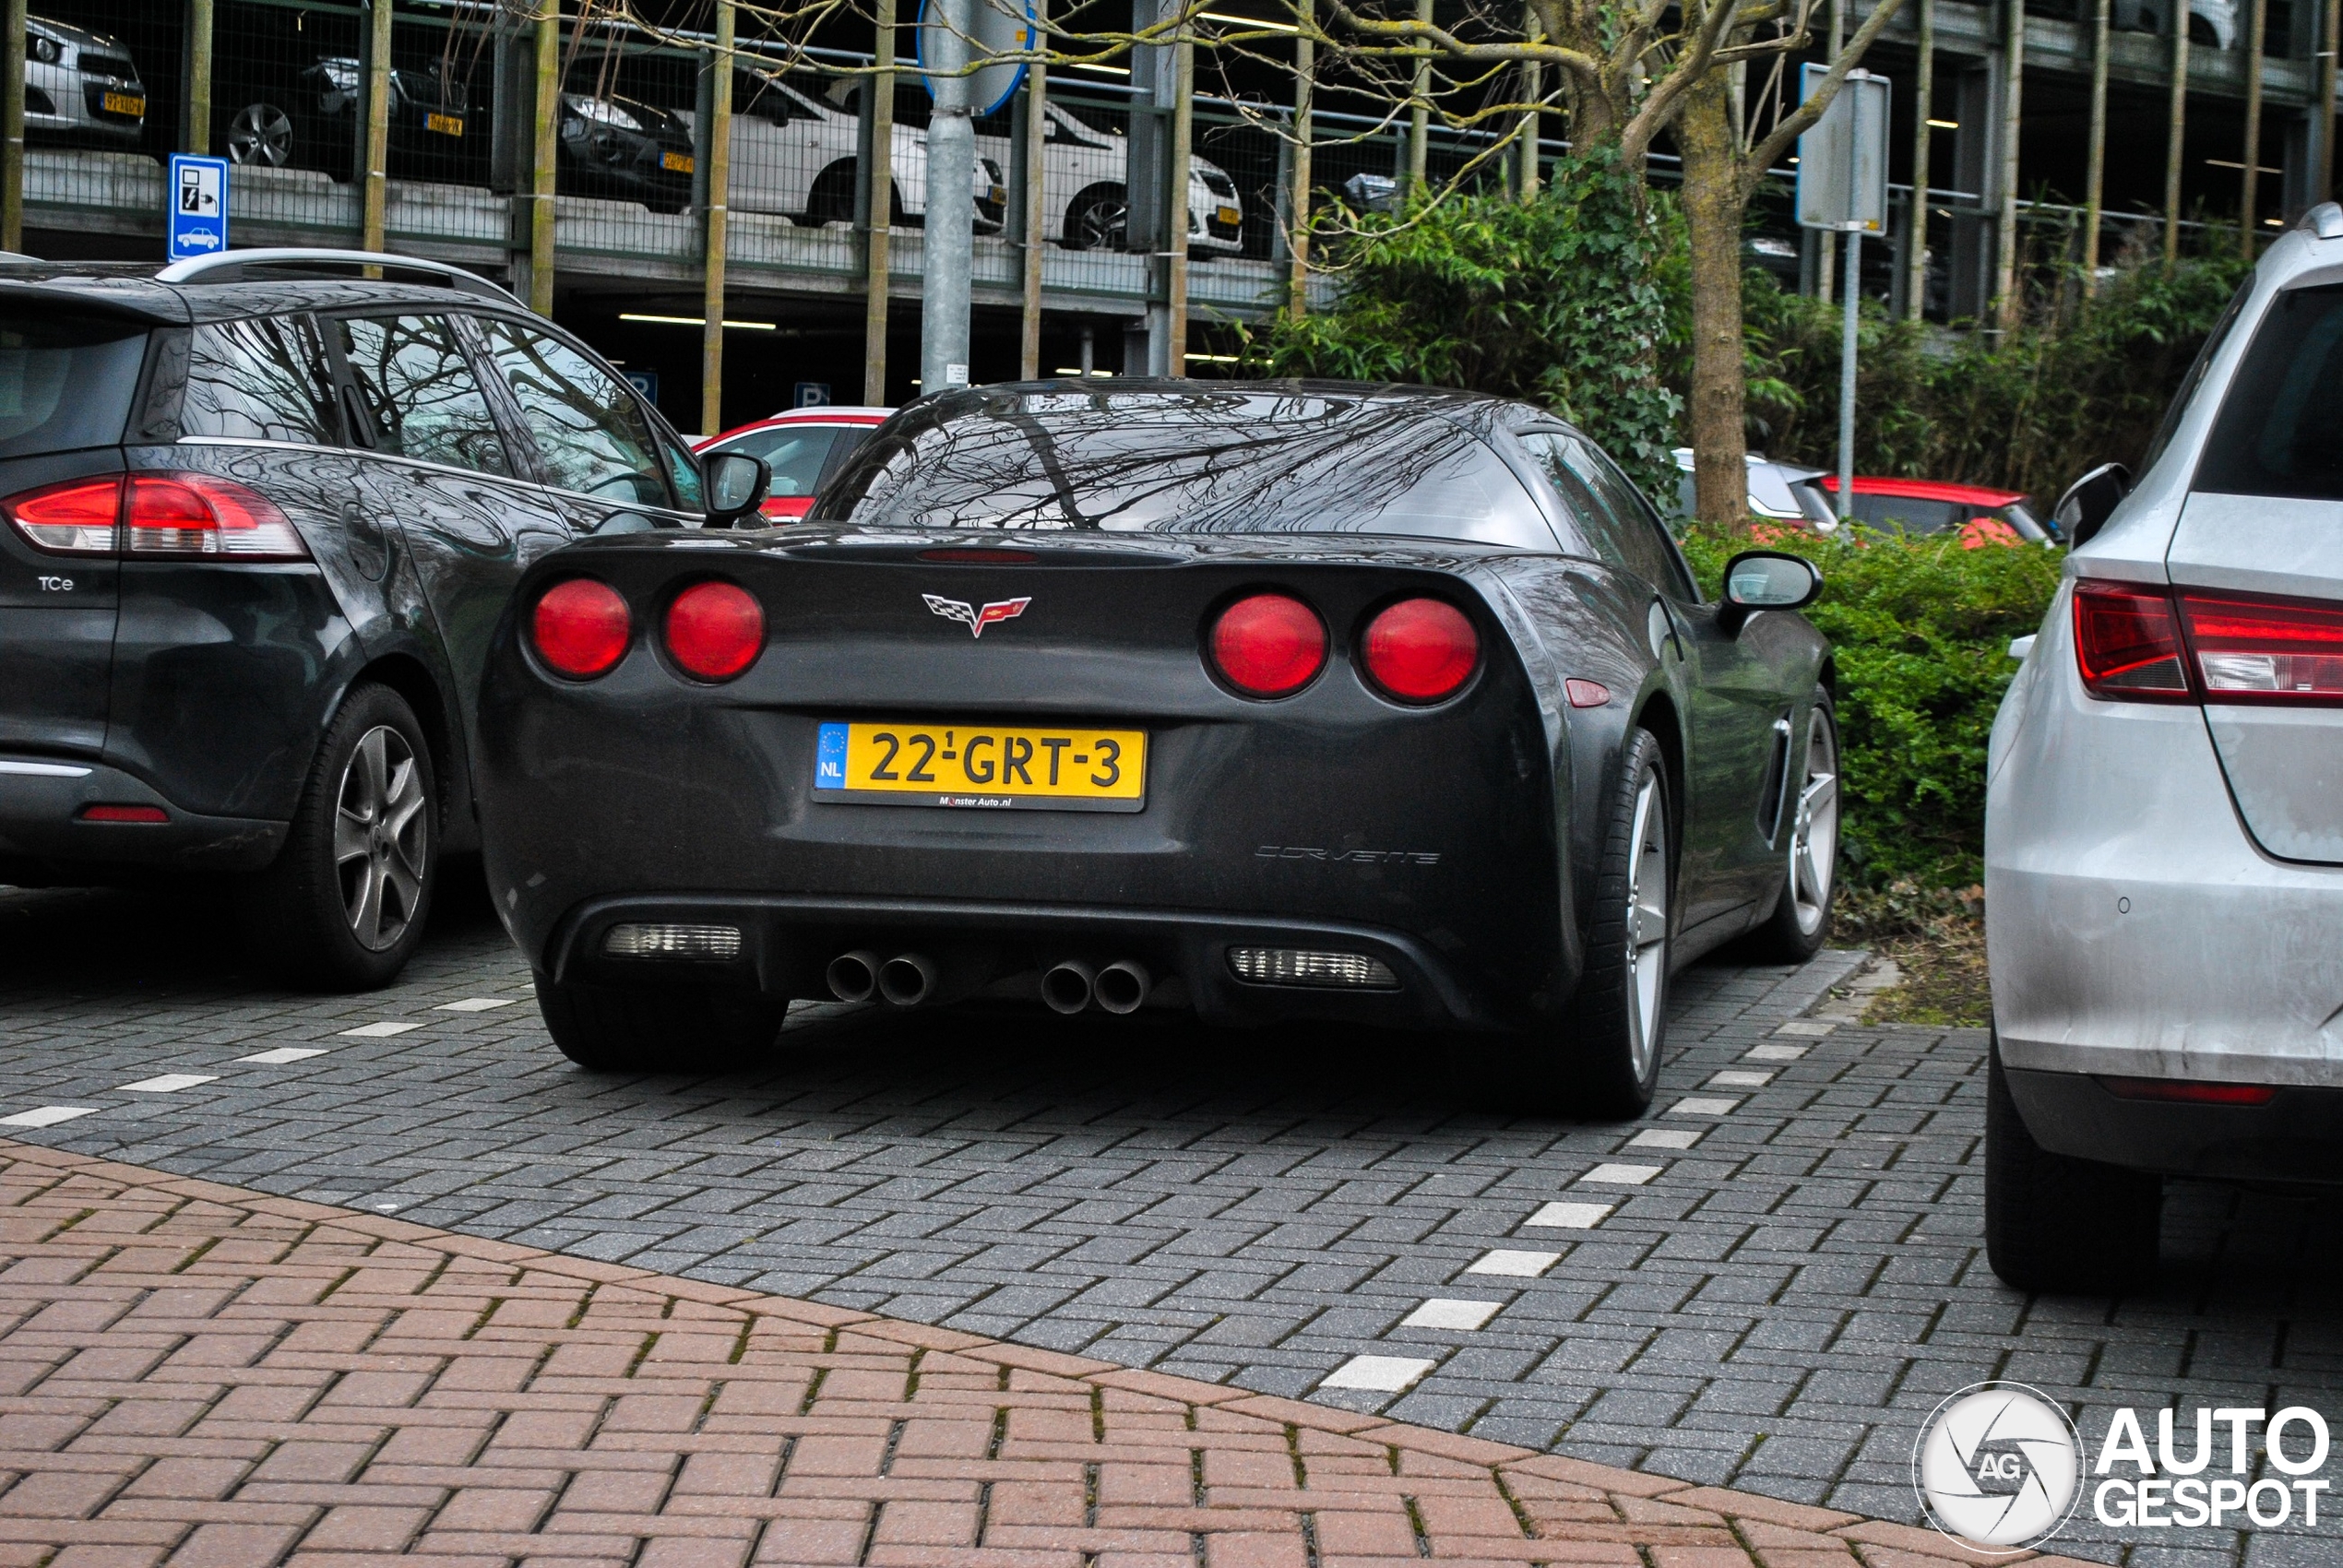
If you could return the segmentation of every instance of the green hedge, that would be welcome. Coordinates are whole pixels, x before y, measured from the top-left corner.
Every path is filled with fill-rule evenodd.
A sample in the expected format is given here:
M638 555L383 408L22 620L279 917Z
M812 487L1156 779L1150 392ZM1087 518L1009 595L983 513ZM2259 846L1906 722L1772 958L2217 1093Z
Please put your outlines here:
M1903 880L1939 889L1968 887L1981 877L1986 745L1994 713L2017 667L2006 655L2009 639L2036 631L2058 584L2064 552L2035 545L1962 549L1956 538L1910 538L1857 530L1854 538L1791 534L1767 543L1815 561L1826 580L1823 597L1805 614L1834 643L1842 741L1843 875L1849 887L1878 890ZM1707 592L1716 593L1728 558L1754 544L1749 537L1692 530L1682 543Z

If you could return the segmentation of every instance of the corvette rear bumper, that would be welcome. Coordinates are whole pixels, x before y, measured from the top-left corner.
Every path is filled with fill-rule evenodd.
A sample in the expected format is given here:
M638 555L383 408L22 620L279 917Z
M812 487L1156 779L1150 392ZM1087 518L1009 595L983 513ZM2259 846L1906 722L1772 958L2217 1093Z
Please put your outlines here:
M913 898L677 894L595 898L573 909L559 921L539 962L556 981L599 985L726 987L796 998L827 998L824 971L833 956L860 948L884 957L918 952L942 970L939 1001L979 994L1037 997L1040 971L1066 958L1093 964L1136 959L1156 978L1155 997L1162 1004L1190 1006L1207 1023L1243 1026L1308 1017L1408 1028L1484 1028L1502 1027L1491 999L1476 997L1438 954L1406 933L1360 925L1233 913ZM1239 980L1229 956L1237 948L1294 949L1357 955L1382 963L1397 983L1373 989L1256 984ZM734 927L742 933L737 956L722 959L615 957L603 951L611 929L634 922Z

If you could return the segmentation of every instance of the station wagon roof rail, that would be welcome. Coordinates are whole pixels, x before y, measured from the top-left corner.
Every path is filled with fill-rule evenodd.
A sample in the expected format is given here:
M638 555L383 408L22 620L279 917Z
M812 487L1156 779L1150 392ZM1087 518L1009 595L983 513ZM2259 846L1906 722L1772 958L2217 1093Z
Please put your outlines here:
M477 274L444 262L414 256L358 250L304 247L268 247L230 251L173 263L155 274L159 281L171 284L244 282L255 268L330 266L356 267L372 267L424 276L430 281L505 303L519 303L510 292Z

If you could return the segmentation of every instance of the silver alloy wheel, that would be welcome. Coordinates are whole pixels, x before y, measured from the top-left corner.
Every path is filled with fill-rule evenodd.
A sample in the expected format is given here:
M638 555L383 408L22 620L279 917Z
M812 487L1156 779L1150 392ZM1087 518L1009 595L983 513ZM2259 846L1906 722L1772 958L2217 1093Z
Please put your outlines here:
M363 737L346 766L339 787L334 831L334 855L346 916L359 945L378 952L397 944L419 913L428 857L429 817L421 767L406 739L391 726L375 726Z
M1099 196L1085 201L1076 211L1069 224L1068 249L1121 249L1124 246L1127 228L1127 204L1124 199L1111 196Z
M1631 1071L1638 1083L1647 1080L1652 1071L1661 1021L1660 1016L1669 955L1669 885L1668 826L1659 779L1656 773L1644 781L1635 799L1626 892L1627 1001Z
M1835 735L1829 716L1819 705L1810 715L1805 760L1799 794L1796 799L1789 850L1789 892L1800 933L1814 936L1826 917L1835 869L1839 814Z
M237 112L231 121L227 139L230 160L241 165L287 166L291 156L294 126L286 113L276 105L263 101L251 103Z

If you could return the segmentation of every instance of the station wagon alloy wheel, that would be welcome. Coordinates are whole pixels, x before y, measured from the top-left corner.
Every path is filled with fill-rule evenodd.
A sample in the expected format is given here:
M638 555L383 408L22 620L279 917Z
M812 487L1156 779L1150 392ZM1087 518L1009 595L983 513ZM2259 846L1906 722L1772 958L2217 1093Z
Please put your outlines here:
M339 791L334 850L345 913L359 944L377 953L397 944L420 911L428 860L426 795L416 759L404 737L388 726L375 726L362 738L343 773Z
M1819 932L1828 915L1838 828L1838 766L1834 733L1828 715L1819 707L1810 715L1803 773L1793 808L1794 815L1789 844L1789 894L1799 932L1806 936Z

